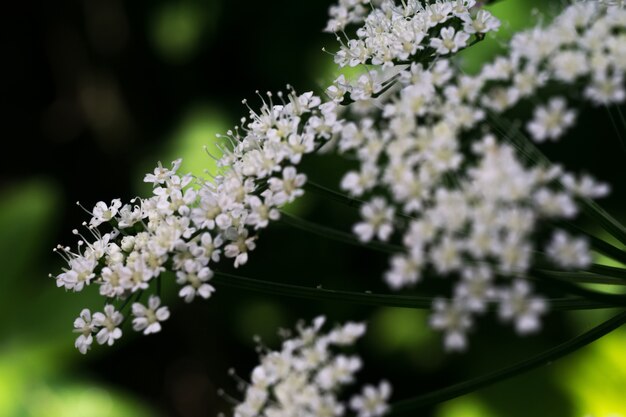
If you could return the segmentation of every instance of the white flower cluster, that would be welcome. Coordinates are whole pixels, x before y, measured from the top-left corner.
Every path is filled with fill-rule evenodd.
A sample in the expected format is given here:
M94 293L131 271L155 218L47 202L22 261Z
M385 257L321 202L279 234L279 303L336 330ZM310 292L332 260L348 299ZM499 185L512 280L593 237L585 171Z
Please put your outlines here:
M104 313L82 312L74 327L80 334L75 346L83 353L92 345L94 333L99 344L111 344L121 336L122 316L112 303L133 298L133 328L146 334L157 332L170 313L153 294L146 306L137 301L166 270L175 272L180 297L189 303L196 297L209 298L214 290L210 282L218 262L231 259L235 267L245 264L256 243L257 233L280 215L279 208L302 195L307 176L295 170L303 156L330 142L339 153L358 160L358 168L345 174L340 187L354 196L368 198L361 209L362 219L353 229L359 240L401 241L406 250L393 256L385 279L394 290L415 284L429 272L454 278L452 298L435 302L431 325L445 332L448 349L463 349L475 315L485 313L488 303L497 303L501 319L513 322L520 334L536 331L547 305L533 293L528 279L537 263L549 263L560 269L585 269L592 261L587 241L550 226L549 221L576 217L579 199L604 197L610 189L589 177L567 173L560 167L530 161L525 151L523 133L506 121L507 113L529 96L546 92L552 97L522 124L535 141L557 140L575 124L576 112L569 107L570 91L583 92L579 98L601 106L625 101L624 74L626 70L626 10L593 2L572 4L547 27L538 27L513 36L509 55L498 58L475 76L463 75L451 61L438 57L464 47L472 34L477 40L500 24L485 10L476 10L474 0L438 1L422 7L417 0L387 1L342 0L332 9L328 30L342 33L349 25L363 24L335 56L339 65L381 64L351 82L341 75L327 91L327 103L310 93L275 94L280 103L275 105L269 92L259 112L250 109L249 118L222 138L219 175L207 180L179 174L180 159L170 169L159 166L144 179L153 185L153 196L123 205L120 200L96 203L86 227L92 239L81 236L76 249L57 247L69 266L55 277L58 286L77 292L95 283L107 301Z
M341 66L355 66L369 63L386 67L395 65L399 61L407 61L418 54L424 56L452 54L469 45L470 37L482 38L486 33L499 29L500 22L484 9L475 13L470 10L477 4L475 0L436 1L426 5L420 0L407 0L398 5L394 0L385 0L377 7L371 9L369 14L365 15L368 2L357 0L345 0L330 9L331 18L325 30L332 32L340 32L346 36L345 42L340 36L338 40L343 44L335 56L335 62ZM364 22L356 31L356 38L350 38L344 33L348 25Z
M328 92L339 103L348 92L355 103L347 107L355 118L347 115L337 142L337 152L359 160L359 168L345 174L340 186L354 197L366 196L368 200L361 208L362 219L353 229L360 240L402 240L406 251L391 258L391 267L384 277L394 290L417 283L426 271L455 278L452 301L437 300L431 325L445 332L448 349L463 349L466 345L465 334L472 326L474 315L485 312L487 303L497 302L501 319L513 322L520 334L539 329L539 316L547 310L544 301L533 295L527 278L537 262L547 262L561 269L583 269L592 263L587 241L557 229L546 242L537 231L550 229L549 220L570 219L577 215L579 198L598 198L608 194L608 185L596 183L590 176L567 173L559 166L530 161L519 141L530 143L513 123L506 123L506 113L529 96L546 92L553 95L546 106L538 106L526 128L536 142L559 139L575 122L576 113L569 108L565 97L573 90L582 92L580 99L597 106L623 102L626 97L623 80L626 69L626 11L592 2L571 5L547 27L537 27L513 36L509 55L498 58L473 77L459 72L451 61L440 59L428 66L413 62L410 66L399 62L407 58L389 54L385 46L375 46L369 55L391 57L376 63L396 66L387 70L373 71L350 83L342 76ZM438 2L419 11L430 14L443 10L445 16L453 14L448 3ZM370 16L394 16L383 7L372 12ZM367 20L358 33L369 33L372 24Z
M319 144L338 131L340 124L336 117L336 103L323 103L310 92L298 96L291 90L286 101L280 92L281 105L274 105L269 92L270 105L265 102L258 113L250 109L250 118L245 126L228 132L225 140L232 146L222 146L223 155L217 161L222 173L209 181L187 175L176 175L181 162L176 160L170 170L160 165L143 180L153 184L153 197L137 199L126 205L115 199L110 205L99 201L90 213L91 219L84 225L92 236L91 241L75 231L81 238L76 251L60 246L56 249L66 260L69 267L55 277L58 286L77 292L94 283L98 284L100 294L109 300L126 299L136 294L138 299L165 270L174 271L180 288L179 296L189 303L196 297L209 298L214 289L210 283L215 265L224 257L233 260L235 268L246 263L250 252L255 248L256 232L280 217L278 208L301 196L306 177L295 169L304 154L313 152ZM98 327L108 328L112 333L105 341L110 345L122 335L117 326L121 320L116 314L106 326L86 320L90 313L83 311L79 325L81 333L76 345L83 354L92 342L91 333ZM168 314L158 313L151 297L148 309L132 305L135 317L146 317L136 329L147 334L161 330L158 322L166 319ZM111 230L103 234L98 228L106 225ZM107 305L107 317L113 313L113 305Z
M106 303L103 312L97 312L92 315L90 309L83 309L78 317L74 322L74 331L80 334L75 342L75 346L81 353L85 354L90 348L93 342L93 334L96 334L96 339L99 344L108 344L110 347L118 339L122 336L121 326L124 318L121 312L117 311L114 306ZM158 332L162 329L160 322L167 320L170 314L167 306L160 306L161 302L160 298L155 295L150 295L147 307L140 303L136 302L132 304L133 322L133 328L137 331L142 331L145 335Z
M385 415L389 408L387 402L391 394L391 385L384 380L377 386L366 385L360 394L355 395L347 402L341 400L338 396L343 387L354 382L356 373L362 366L362 361L358 356L336 353L336 349L352 346L365 333L366 327L360 323L347 323L334 329L327 333L321 333L321 329L325 321L325 317L317 317L310 326L300 324L297 329L297 335L284 341L280 351L268 351L261 356L259 365L252 371L250 384L245 388L245 399L235 407L234 417L325 417L343 416L348 407L359 417L375 417Z

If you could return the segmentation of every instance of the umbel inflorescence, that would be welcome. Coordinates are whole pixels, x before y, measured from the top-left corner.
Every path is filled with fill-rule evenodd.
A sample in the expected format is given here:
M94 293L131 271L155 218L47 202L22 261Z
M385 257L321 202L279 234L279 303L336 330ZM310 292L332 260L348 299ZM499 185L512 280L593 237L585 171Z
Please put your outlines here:
M570 224L584 208L606 217L591 200L608 195L609 186L549 161L540 151L541 142L561 140L575 125L580 105L610 106L626 100L626 10L603 2L578 2L567 7L551 23L514 34L506 54L485 65L477 75L466 75L451 55L479 41L500 26L499 20L472 0L438 1L425 5L415 0L393 1L343 0L331 8L327 31L335 33L340 44L333 57L338 66L361 66L365 71L352 79L340 75L321 97L309 93L267 93L259 110L252 110L239 126L220 138L222 155L216 158L219 174L207 179L179 173L180 159L169 168L160 165L144 179L153 185L153 195L123 204L118 200L96 203L76 248L57 247L69 266L55 277L58 286L77 292L94 283L107 302L103 312L82 311L74 326L79 335L75 346L84 354L94 342L112 345L122 334L122 307L131 302L133 328L146 334L157 332L170 313L158 296L159 283L170 270L180 287L178 295L187 302L212 296L211 280L220 263L231 261L236 268L246 263L257 242L258 232L281 216L280 208L303 195L307 176L297 169L303 157L320 149L358 161L340 180L341 198L360 204L361 219L352 228L356 240L367 246L376 239L392 249L389 270L380 273L390 288L397 291L431 277L449 280L452 292L434 300L430 326L444 332L447 349L462 350L476 318L494 307L502 321L511 322L520 335L536 331L549 306L546 298L533 292L532 280L550 280L551 274L583 271L593 277L593 248L588 238L563 224ZM295 340L264 356L237 415L284 416L286 380L305 383L328 412L301 415L339 415L345 407L326 395L321 375L330 345L341 345L329 335L318 336L318 321ZM284 413L268 411L267 396L278 399ZM367 389L364 396L388 397L388 388L381 385L380 390ZM358 411L362 416L382 415Z
M344 387L355 382L355 374L362 368L362 361L358 356L339 353L339 349L351 346L365 334L366 324L349 322L326 333L321 332L326 317L319 316L309 326L299 323L296 334L284 340L280 351L272 351L262 346L258 346L261 353L260 364L253 369L250 383L244 382L242 388L246 394L244 400L235 404L234 417L246 417L265 416L269 417L306 416L316 417L345 415L347 409L355 412L358 417L374 417L384 415L389 408L387 402L391 394L390 384L386 381L382 381L376 386L368 385L348 400L342 400L339 395Z

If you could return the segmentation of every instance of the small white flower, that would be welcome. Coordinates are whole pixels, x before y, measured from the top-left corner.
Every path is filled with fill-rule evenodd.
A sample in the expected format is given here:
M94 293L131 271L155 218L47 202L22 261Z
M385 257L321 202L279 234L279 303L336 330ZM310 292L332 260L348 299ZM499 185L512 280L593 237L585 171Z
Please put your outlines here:
M430 46L436 50L436 53L443 55L456 52L460 49L465 47L470 36L469 34L463 31L455 32L454 27L446 27L441 29L440 34L441 38L431 38L430 42Z
M516 329L519 334L524 335L536 332L540 329L541 325L539 317L547 311L546 303L542 298L532 296L530 283L517 279L509 289L502 290L500 296L499 316L505 321L514 320Z
M624 77L620 72L611 76L604 74L600 76L594 76L591 84L587 86L584 92L585 97L589 98L595 105L605 105L623 103L626 98L626 90L624 87Z
M97 334L96 339L99 344L107 344L110 346L114 344L115 340L119 339L122 335L122 331L119 327L123 320L123 315L118 311L116 311L114 305L107 304L104 308L104 313L100 312L96 312L93 316L93 324L101 328Z
M108 207L106 203L101 201L96 204L93 209L92 214L93 216L89 223L91 226L96 227L105 222L109 222L111 220L117 215L118 211L122 205L121 201L118 199L114 199Z
M404 287L413 285L419 281L420 275L424 260L423 257L423 252L418 248L412 248L410 254L406 255L396 255L391 258L391 269L386 272L385 276L385 280L392 289L399 289Z
M353 396L350 401L350 405L351 409L357 412L359 417L376 417L385 415L389 408L388 401L391 395L391 385L386 381L381 381L377 387L369 385L366 385L363 389L360 395Z
M462 16L462 19L464 22L463 30L468 33L472 34L477 33L485 33L498 30L500 26L500 21L496 18L487 10L482 9L478 11L478 12L475 18L473 18L468 14Z
M578 180L571 174L566 174L561 177L561 181L564 186L575 195L587 198L595 199L604 197L610 193L610 186L605 183L598 182L588 175L582 175Z
M159 162L157 168L155 168L153 174L145 174L144 182L152 183L156 186L158 184L163 184L173 176L176 172L182 163L182 159L178 159L172 163L172 169L167 169L162 166L161 162Z
M196 295L198 295L207 300L215 290L215 288L207 282L213 277L213 273L207 266L199 270L179 271L177 273L177 284L184 285L179 292L179 296L185 300L185 302L189 303L193 301Z
M92 321L91 313L89 309L83 309L80 313L79 317L74 321L74 332L81 333L78 337L75 342L75 346L79 351L80 353L84 354L90 349L93 342L93 338L92 333L96 331L96 327Z
M561 137L566 130L573 125L576 117L576 112L567 108L567 104L564 98L561 97L551 98L547 106L540 106L535 109L533 120L527 124L527 128L534 140L538 142L541 142L547 139L556 140Z
M293 202L296 198L301 196L305 193L302 187L306 181L306 176L303 174L298 174L296 170L293 166L284 167L282 174L282 179L275 177L269 179L268 182L271 190L274 194L273 203L278 206Z
M441 330L445 332L444 341L445 348L450 351L460 351L465 350L467 346L466 333L472 326L472 320L469 313L460 302L456 301L449 302L442 299L436 299L433 304L433 313L430 318L430 323L431 327L437 330Z
M235 232L234 236L228 237L232 242L225 245L224 252L225 257L230 258L235 258L234 265L236 268L247 263L248 257L248 252L254 250L256 246L255 242L256 236L249 237L249 233L247 229L244 229L239 232Z
M554 72L556 78L565 82L573 82L576 78L586 74L589 70L588 61L588 56L582 51L567 50L558 53L548 61Z
M553 235L551 240L546 250L550 260L554 262L558 265L566 269L585 268L591 264L592 258L588 242L585 238L575 238L561 230L557 230Z
M384 241L388 240L393 230L393 225L394 209L388 205L385 199L380 197L376 197L369 202L361 207L361 215L365 221L355 225L353 229L354 232L362 242L367 242L371 240L376 236L380 240Z
M147 307L140 303L133 303L132 308L132 312L134 316L132 323L135 331L143 331L143 335L160 332L161 326L160 322L167 320L169 318L170 314L168 307L164 306L160 306L161 301L159 297L152 294L149 298Z

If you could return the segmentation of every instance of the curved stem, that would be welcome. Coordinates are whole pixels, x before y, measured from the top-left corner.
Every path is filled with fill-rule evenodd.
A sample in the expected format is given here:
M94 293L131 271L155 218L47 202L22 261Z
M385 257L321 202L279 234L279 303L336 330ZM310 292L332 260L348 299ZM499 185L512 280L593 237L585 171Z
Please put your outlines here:
M612 294L591 290L581 286L551 276L540 271L535 271L535 274L539 276L544 283L564 291L570 294L579 296L589 300L595 301L617 307L621 307L626 306L626 295L616 294Z
M626 283L626 269L614 267L606 265L596 264L592 264L588 269L589 272L599 275L602 275L611 277L616 278L622 281L622 283Z
M459 383L443 389L392 404L388 417L394 417L404 415L414 415L417 410L430 405L440 403L475 391L498 382L508 379L551 363L593 342L623 325L626 321L626 311L621 313L597 326L585 333L539 354L506 368L466 381Z
M350 207L359 207L366 203L365 201L346 195L345 194L327 187L319 184L315 182L308 180L304 187L306 189L333 200L346 205ZM408 219L416 219L412 216L401 212L397 212L397 216Z
M320 287L315 288L267 281L216 271L211 283L221 286L276 295L320 301L334 301L365 305L387 307L397 307L417 309L431 309L433 297L419 296L406 296L374 293L324 289ZM595 309L611 308L611 305L595 301L576 298L557 298L546 300L552 309L561 311Z
M520 152L530 160L542 165L551 165L551 161L545 155L541 150L512 123L501 117L494 112L488 110L487 114L490 119L501 131L513 132L505 136L517 147ZM594 201L587 198L582 198L583 203L582 208L584 213L595 220L608 232L623 244L626 244L626 227L619 222Z
M399 246L376 241L364 242L359 241L355 236L350 233L345 232L311 222L286 213L283 210L280 221L286 224L314 234L348 244L359 246L386 253L397 253L404 250Z
M626 285L626 281L620 278L608 277L601 275L594 274L586 272L578 272L558 271L539 269L540 273L549 275L567 282L572 282L590 284L620 285L622 286ZM532 279L532 273L530 273L530 279ZM536 280L540 280L538 277Z

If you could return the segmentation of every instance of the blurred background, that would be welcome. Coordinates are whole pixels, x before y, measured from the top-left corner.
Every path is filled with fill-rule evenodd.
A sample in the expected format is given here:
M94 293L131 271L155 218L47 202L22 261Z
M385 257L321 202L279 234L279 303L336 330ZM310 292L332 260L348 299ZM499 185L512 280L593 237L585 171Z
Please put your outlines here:
M395 400L417 395L496 369L566 340L614 313L610 311L550 314L541 335L520 340L509 328L485 319L473 335L469 352L461 355L444 355L440 338L426 327L427 312L288 299L220 288L211 300L187 305L177 300L173 283L165 288L173 315L160 334L143 338L125 327L125 337L112 348L95 347L86 357L73 348L72 322L83 307L102 308L96 293L70 294L58 289L47 275L59 271L63 263L51 250L57 243L74 244L72 232L86 217L74 203L78 200L89 208L99 200L127 199L150 192L140 181L157 162L184 157L182 171L203 172L212 162L201 149L246 114L241 98L255 102L255 90L281 90L289 82L298 91L319 90L337 76L331 57L320 49L336 50L334 36L322 33L330 1L178 0L59 0L52 2L14 2L0 15L3 56L0 77L4 161L0 184L0 417L200 417L227 411L230 405L215 394L220 387L240 398L227 369L232 367L245 378L257 360L252 337L259 334L268 346L277 346L276 330L323 313L331 320L368 319L370 331L359 347L366 364L361 380L375 382L384 377L395 383ZM623 389L626 383L626 332L619 331L551 366L423 411L420 416L453 417L561 417L626 413ZM379 278L386 265L386 257L313 236L278 224L263 234L249 264L237 272L241 275L326 288L386 291ZM614 184L614 197L605 204L613 213L624 213L624 158L604 110L586 109L569 147L545 149L575 170L587 170ZM504 0L489 7L506 23L499 35L462 54L463 66L471 72L498 50L512 31L536 23L532 7L551 7L539 0ZM348 231L357 212L310 195L289 209L301 216ZM318 182L335 188L346 161L311 158L303 169Z

